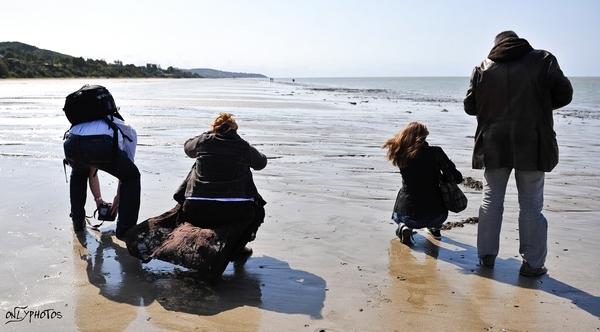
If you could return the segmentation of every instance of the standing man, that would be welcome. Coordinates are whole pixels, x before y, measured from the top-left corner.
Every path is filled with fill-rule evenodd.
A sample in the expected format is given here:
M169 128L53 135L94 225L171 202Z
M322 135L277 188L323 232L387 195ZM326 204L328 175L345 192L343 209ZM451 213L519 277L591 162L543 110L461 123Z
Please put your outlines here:
M519 200L519 224L520 254L524 258L519 274L530 277L541 276L547 272L545 261L547 250L547 222L542 212L543 204L544 172L550 172L558 162L558 148L553 127L552 111L571 103L573 90L570 82L563 74L555 57L547 51L533 49L526 39L519 38L514 31L504 31L496 36L493 47L488 56L473 72L464 105L467 114L477 116L477 126L472 164L474 169L485 169L483 198L479 212L477 247L480 264L492 269L498 252L505 193L510 173L514 168Z

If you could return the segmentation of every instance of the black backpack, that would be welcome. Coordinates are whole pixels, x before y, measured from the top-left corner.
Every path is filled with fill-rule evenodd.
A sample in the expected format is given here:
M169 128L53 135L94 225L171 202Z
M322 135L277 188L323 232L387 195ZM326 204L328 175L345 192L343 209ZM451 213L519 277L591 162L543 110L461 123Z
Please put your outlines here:
M67 118L72 125L95 120L104 119L109 115L114 115L117 117L121 118L119 114L117 113L118 109L111 94L105 87L97 85L84 85L83 87L67 96L63 110Z
M67 96L63 110L67 118L72 126L82 123L97 120L104 120L113 131L113 150L116 155L118 151L118 133L120 132L123 138L132 141L132 139L123 133L113 121L114 118L125 119L119 114L113 98L109 91L105 87L98 85L84 85L83 87ZM66 166L68 163L65 158L63 161L63 167L65 171L66 178ZM63 137L64 140L69 131L67 131Z

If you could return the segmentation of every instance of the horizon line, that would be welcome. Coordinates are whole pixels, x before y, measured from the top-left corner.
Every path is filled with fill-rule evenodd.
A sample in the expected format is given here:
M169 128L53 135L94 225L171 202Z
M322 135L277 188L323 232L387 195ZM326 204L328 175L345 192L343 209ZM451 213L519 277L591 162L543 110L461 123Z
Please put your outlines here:
M371 76L295 76L277 77L265 76L270 77L276 79L329 79L336 78L334 79L355 78L469 78L469 75L443 75L439 76L435 75L413 75L401 76L403 75L395 76L381 76L377 75ZM600 75L567 75L567 78L600 78Z

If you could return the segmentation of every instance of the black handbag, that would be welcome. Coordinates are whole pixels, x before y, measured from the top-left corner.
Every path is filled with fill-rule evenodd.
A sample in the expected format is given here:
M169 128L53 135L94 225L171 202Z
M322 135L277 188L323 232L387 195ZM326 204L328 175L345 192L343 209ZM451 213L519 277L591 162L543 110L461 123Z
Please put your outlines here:
M452 181L445 181L442 176L440 179L439 186L442 198L444 205L449 211L456 213L460 212L466 209L468 202L467 198L457 184Z
M451 174L454 167L449 164L446 156L445 158L438 154L437 159L441 173L439 176L439 186L443 203L446 208L450 211L456 213L460 212L466 209L468 202L467 198L460 188L459 188Z

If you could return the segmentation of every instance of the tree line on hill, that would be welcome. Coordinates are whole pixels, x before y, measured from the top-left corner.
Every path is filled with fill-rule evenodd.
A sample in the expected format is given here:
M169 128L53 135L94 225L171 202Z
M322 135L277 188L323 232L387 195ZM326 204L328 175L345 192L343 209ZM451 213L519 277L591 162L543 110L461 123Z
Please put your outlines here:
M81 57L76 57L38 48L34 46L18 42L0 42L0 78L57 78L80 77L98 77L117 78L121 77L134 78L201 78L201 75L169 66L166 70L159 65L150 63L145 66L136 66L132 64L124 64L118 60L108 64L105 60L85 59Z

